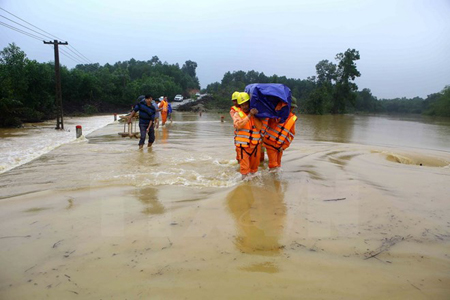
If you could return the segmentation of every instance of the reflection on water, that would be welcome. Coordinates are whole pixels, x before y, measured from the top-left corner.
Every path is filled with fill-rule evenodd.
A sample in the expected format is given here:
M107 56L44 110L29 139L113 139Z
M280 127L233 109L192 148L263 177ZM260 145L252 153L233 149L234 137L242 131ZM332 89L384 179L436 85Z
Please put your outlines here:
M351 141L354 127L354 116L340 115L326 115L322 116L314 115L301 115L299 118L300 121L296 130L301 136L318 141L327 141L343 143L347 143Z
M166 144L168 143L170 128L171 124L167 122L165 126L161 126L159 129L155 129L155 138L161 142L162 144Z
M144 209L142 211L143 214L152 215L162 214L165 212L165 208L160 202L158 199L158 188L148 187L146 188L142 188L138 189L137 188L135 193L140 202L144 205Z
M382 146L397 146L413 148L423 148L437 150L449 151L450 147L450 119L446 118L432 118L420 116L378 116L356 115L300 115L297 125L298 134L303 139L307 140L322 141L344 143L353 143Z
M236 222L238 233L235 240L235 245L241 252L250 254L269 255L277 254L281 251L282 247L279 242L282 235L286 216L286 208L281 183L278 179L272 178L266 178L262 186L250 183L242 183L232 190L227 196L227 204Z

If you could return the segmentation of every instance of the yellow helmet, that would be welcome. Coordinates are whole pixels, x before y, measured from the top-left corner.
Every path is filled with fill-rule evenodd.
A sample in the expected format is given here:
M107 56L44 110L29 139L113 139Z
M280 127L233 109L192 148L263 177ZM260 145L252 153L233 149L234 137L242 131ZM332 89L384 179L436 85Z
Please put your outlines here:
M237 98L237 103L240 105L250 100L250 96L249 94L245 92L241 92L241 94L240 92Z
M240 92L236 91L232 94L231 99L232 100L237 100L239 93Z

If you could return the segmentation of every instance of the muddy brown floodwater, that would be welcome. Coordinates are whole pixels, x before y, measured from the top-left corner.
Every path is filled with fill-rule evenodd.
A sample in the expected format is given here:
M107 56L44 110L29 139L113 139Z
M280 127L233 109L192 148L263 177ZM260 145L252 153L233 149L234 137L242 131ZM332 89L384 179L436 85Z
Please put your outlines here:
M233 132L230 120L221 124L219 114L174 113L174 122L156 131L157 140L152 149L137 151L137 140L120 137L117 133L123 130L122 124L113 123L90 134L82 140L65 144L30 162L0 174L0 299L346 299L450 299L450 124L449 120L359 116L300 116L295 140L283 157L283 170L278 176L267 172L267 161L261 166L259 176L248 182L241 182L232 141Z

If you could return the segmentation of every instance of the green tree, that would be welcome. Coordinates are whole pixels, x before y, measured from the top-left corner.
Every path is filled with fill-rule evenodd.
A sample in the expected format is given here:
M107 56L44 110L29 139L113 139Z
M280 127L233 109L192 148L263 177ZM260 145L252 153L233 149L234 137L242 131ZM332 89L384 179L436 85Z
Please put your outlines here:
M187 74L193 78L197 77L196 76L196 73L197 63L193 61L189 60L185 62L185 63L182 67L182 71L186 72Z
M48 69L35 61L28 60L25 53L16 45L12 42L0 52L0 105L1 109L0 114L0 126L15 126L20 125L22 121L42 121L45 110L52 111L53 103L49 93L47 93L48 86L52 81Z
M327 106L326 104L331 102L331 95L328 91L327 87L323 86L313 90L303 102L301 106L302 112L309 114L318 114L320 115L324 113Z
M376 97L373 96L370 89L365 88L361 91L357 93L355 108L356 111L369 112L376 112L377 110L377 101Z
M336 81L337 73L336 75L337 67L337 66L331 62L327 60L321 60L316 66L316 70L317 78L316 76L317 84L320 86L330 86Z
M335 114L340 113L346 113L346 104L349 103L355 105L357 86L353 81L356 77L360 77L361 75L357 69L355 61L359 60L360 56L358 51L354 49L349 49L344 53L338 53L336 56L336 60L339 62L337 66L336 75L336 84L334 90L333 105L331 109L331 113Z
M54 66L48 63L43 64L33 60L27 63L25 67L25 76L27 89L25 92L23 101L24 105L21 109L19 115L22 121L31 122L36 122L44 120L49 116L53 116L54 110L55 96L54 91L55 87L54 70Z
M1 96L6 98L20 100L18 101L23 101L26 93L27 87L26 66L29 60L27 58L25 52L21 50L18 46L13 43L11 43L0 52L0 72L1 92Z
M446 86L441 93L432 95L434 99L426 113L429 115L441 116L446 117L450 117L450 86Z

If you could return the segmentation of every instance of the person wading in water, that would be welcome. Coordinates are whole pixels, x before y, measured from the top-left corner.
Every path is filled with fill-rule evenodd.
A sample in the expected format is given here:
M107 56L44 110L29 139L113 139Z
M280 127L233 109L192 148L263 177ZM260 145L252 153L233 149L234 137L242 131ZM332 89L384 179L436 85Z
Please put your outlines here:
M256 173L260 162L260 155L259 146L262 141L262 129L267 120L261 120L255 116L259 111L255 108L250 109L250 97L248 93L243 92L238 95L237 99L237 103L240 107L240 111L236 111L234 119L235 136L234 140L239 159L240 167L240 172L242 175L242 179L244 179L248 176Z
M136 114L139 110L139 122L140 134L139 149L143 149L143 146L145 143L147 133L149 137L148 147L151 147L155 139L154 128L155 109L152 104L152 100L153 100L152 96L147 94L144 99L138 102L134 107L133 111L129 117L128 122L130 124L132 119Z
M270 171L278 171L281 166L281 160L283 153L289 146L294 138L295 134L295 125L297 118L297 116L293 114L293 110L298 107L296 104L292 104L289 116L284 123L279 123L277 119L270 119L263 139L265 147L267 151L269 162L268 166Z

